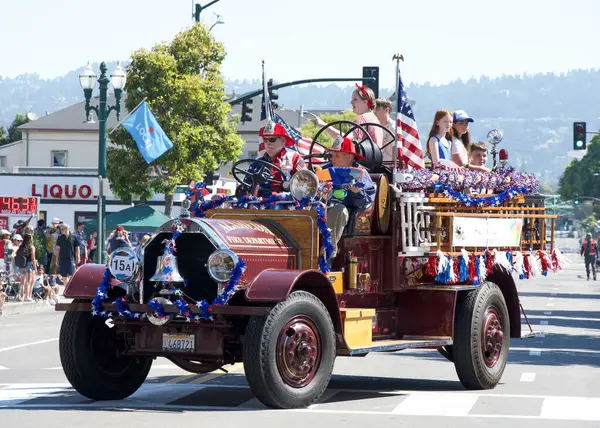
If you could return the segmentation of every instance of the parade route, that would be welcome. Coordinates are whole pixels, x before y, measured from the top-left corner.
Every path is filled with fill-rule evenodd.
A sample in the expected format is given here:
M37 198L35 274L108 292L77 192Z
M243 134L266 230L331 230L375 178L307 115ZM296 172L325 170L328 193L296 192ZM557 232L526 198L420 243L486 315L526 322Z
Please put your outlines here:
M572 265L562 272L518 283L520 295L533 329L538 332L535 338L512 340L509 363L500 384L492 391L466 391L458 380L453 366L434 350L422 350L370 355L364 358L338 358L331 383L319 402L304 410L274 411L266 408L254 398L244 378L242 364L226 367L229 373L219 372L202 375L189 374L162 358L157 359L145 384L130 398L114 402L95 402L82 397L69 386L62 371L58 351L58 335L62 314L50 310L4 317L0 322L0 413L7 426L39 426L40 417L46 421L43 426L75 427L85 420L85 426L107 426L113 423L132 424L177 420L187 414L206 422L219 420L225 426L246 422L263 426L279 426L284 422L290 426L311 424L319 427L342 422L348 426L375 426L387 420L399 426L441 426L478 426L500 423L526 427L547 426L598 426L600 418L600 282L585 281L583 267L577 255L571 254ZM523 317L523 333L529 329Z

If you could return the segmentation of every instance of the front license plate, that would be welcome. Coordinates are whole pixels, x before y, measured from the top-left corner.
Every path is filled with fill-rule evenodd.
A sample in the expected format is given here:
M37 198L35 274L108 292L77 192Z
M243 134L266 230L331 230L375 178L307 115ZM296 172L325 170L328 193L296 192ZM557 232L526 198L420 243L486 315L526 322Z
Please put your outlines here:
M185 334L171 334L163 333L163 351L178 352L195 352L195 335Z

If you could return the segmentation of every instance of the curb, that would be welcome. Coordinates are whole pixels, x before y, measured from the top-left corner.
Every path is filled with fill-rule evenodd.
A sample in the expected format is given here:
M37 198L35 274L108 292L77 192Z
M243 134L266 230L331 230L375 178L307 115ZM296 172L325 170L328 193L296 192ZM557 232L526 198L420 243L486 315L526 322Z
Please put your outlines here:
M27 314L37 312L54 311L54 305L48 305L43 301L35 301L33 302L5 302L3 312L5 316L21 314ZM72 300L59 297L59 303L68 303Z

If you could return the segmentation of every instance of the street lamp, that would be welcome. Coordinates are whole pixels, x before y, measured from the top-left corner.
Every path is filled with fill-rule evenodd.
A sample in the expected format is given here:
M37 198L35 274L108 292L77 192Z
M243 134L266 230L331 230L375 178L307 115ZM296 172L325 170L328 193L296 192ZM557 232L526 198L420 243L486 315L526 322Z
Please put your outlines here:
M216 25L220 24L224 24L226 22L222 20L221 15L215 14L217 16L217 20L216 21L209 29L210 32Z
M120 118L120 100L123 89L126 83L126 74L118 63L114 72L110 75L110 79L106 76L107 68L105 61L100 64L100 76L98 80L88 61L88 63L79 77L80 84L84 92L86 102L85 105L86 116L89 120L92 111L96 112L99 123L99 147L98 164L99 186L97 213L97 251L96 262L102 264L106 263L104 230L105 226L105 214L106 200L103 191L104 184L106 177L106 142L107 138L106 125L106 121L111 111L115 110L118 121ZM115 106L107 106L107 101L108 85L110 81L114 89L115 101ZM93 90L96 85L96 80L99 84L99 106L94 106L90 105Z

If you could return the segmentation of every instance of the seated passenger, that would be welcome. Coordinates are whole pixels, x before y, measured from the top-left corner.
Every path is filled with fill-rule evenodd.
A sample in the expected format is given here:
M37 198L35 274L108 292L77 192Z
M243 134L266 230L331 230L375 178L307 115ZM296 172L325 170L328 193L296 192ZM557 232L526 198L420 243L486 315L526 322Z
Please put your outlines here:
M441 159L452 163L451 146L452 137L450 132L453 124L453 114L448 110L442 109L435 112L434 121L429 134L426 151L426 154L430 156L433 168L437 168L441 163Z
M274 122L268 122L259 132L259 136L261 136L265 146L265 154L258 159L266 161L271 163L283 171L284 177L275 169L272 170L272 179L280 182L289 181L294 174L300 170L306 169L306 165L300 154L296 151L285 146L295 146L294 140L289 136L281 125ZM259 194L262 195L285 191L280 183L268 183L261 183ZM259 171L262 165L258 163L251 165L247 172L253 173ZM248 185L252 185L250 176L246 176L244 180Z
M470 136L469 123L475 121L463 110L458 110L454 112L453 119L453 124L451 132L452 136L452 146L451 153L453 162L462 167L468 169L469 163L469 156Z
M470 150L469 169L477 170L486 172L490 172L491 170L485 166L487 162L488 153L488 149L486 144L482 141L478 141L471 143Z
M347 138L337 137L330 151L332 155L331 163L325 164L322 169L334 167L337 168L360 168L364 170L363 176L360 182L363 186L361 187L351 184L348 191L343 199L331 198L330 205L327 210L327 222L328 226L331 230L331 238L334 249L331 261L337 255L338 247L338 243L347 224L350 216L350 209L361 209L373 202L375 195L375 186L368 173L362 166L358 164L357 159L365 159L357 153L354 143Z

